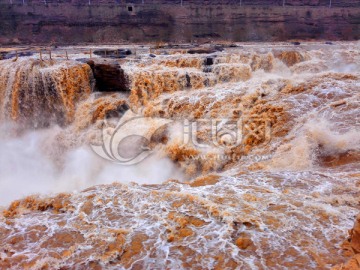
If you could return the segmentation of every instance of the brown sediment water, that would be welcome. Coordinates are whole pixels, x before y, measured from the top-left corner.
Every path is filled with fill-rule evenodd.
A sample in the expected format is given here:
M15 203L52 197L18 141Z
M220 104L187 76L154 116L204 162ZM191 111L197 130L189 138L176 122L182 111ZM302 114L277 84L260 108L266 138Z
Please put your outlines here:
M358 42L329 45L311 43L296 47L273 44L232 48L210 54L192 55L171 52L153 57L139 53L136 58L122 61L121 66L129 80L131 93L91 93L92 75L88 65L73 61L42 63L31 58L21 58L21 62L0 61L0 96L2 131L0 141L3 150L0 154L0 180L9 185L2 193L2 205L7 204L0 218L0 268L9 269L298 269L359 269L359 220L346 238L359 212L360 184L360 52ZM103 146L105 139L116 135L123 136L140 136L152 152L141 163L130 166L115 165L117 155L112 152L102 160L87 145ZM25 183L32 186L32 190L12 192L11 183ZM219 124L221 134L213 137L214 121ZM233 125L238 132L239 144L233 144ZM127 151L139 141L125 141ZM13 132L19 124L23 126L22 133ZM21 170L23 174L15 174L10 165ZM53 115L40 121L38 115ZM192 129L191 137L185 140L185 135ZM34 174L31 167L43 169ZM36 189L40 182L46 189Z
M1 114L0 116L2 121L10 120L39 127L47 126L54 122L63 125L73 122L76 105L79 101L87 98L91 92L91 80L92 74L88 65L84 64L75 64L69 61L44 60L21 58L16 61L10 60L1 60L0 67L1 80L0 85L0 106Z

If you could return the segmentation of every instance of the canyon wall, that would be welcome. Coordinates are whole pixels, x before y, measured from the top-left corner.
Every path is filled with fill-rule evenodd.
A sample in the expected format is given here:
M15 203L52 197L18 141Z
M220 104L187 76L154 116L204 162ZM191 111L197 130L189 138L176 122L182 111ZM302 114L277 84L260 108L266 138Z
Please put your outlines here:
M154 1L146 0L127 1L119 0L45 0L41 1L13 0L0 0L0 45L33 44L43 44L50 45L88 43L149 42L204 42L210 40L249 41L281 41L294 39L309 40L356 40L360 38L360 2L355 0L343 1L331 1L333 6L329 7L330 1L319 0L285 1L285 7L282 1L276 0L238 1L232 0L214 1L184 0L181 6L181 1L159 0Z

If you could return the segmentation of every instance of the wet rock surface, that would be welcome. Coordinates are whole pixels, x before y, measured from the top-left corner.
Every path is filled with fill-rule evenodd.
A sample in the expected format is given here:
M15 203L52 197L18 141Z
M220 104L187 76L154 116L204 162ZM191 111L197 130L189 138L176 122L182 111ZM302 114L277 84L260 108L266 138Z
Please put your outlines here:
M359 214L356 218L354 226L350 231L349 229L349 236L347 240L343 243L344 254L351 257L346 263L342 264L339 265L331 269L334 270L356 270L360 269L360 216Z
M102 92L110 92L129 91L129 84L128 79L125 74L123 69L121 68L119 64L115 62L111 63L93 60L88 60L87 63L91 68L93 72L96 83L95 84L95 90Z

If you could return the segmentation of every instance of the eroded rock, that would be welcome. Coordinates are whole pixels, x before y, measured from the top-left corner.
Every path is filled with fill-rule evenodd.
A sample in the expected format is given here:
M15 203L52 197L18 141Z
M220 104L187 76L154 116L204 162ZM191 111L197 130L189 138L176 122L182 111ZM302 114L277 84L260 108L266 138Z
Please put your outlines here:
M123 70L118 63L98 63L93 60L89 60L87 63L91 68L93 72L96 81L95 88L97 91L104 92L112 92L127 91L129 90L128 85L128 80Z

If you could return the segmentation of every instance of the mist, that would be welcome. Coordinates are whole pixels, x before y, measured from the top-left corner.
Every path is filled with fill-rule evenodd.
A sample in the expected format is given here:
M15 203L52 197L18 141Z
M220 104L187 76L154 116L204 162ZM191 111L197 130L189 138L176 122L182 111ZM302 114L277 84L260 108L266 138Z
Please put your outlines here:
M6 206L12 201L33 194L47 195L62 192L77 192L94 185L106 184L110 184L114 182L127 183L135 182L141 184L158 184L170 179L182 180L183 176L179 169L167 158L154 153L139 164L128 166L121 165L103 159L95 154L88 145L74 148L62 154L55 151L53 152L48 148L57 141L52 140L50 145L48 140L62 129L58 127L53 127L48 129L32 131L27 131L19 135L14 134L13 128L8 125L2 125L0 131L0 206Z

